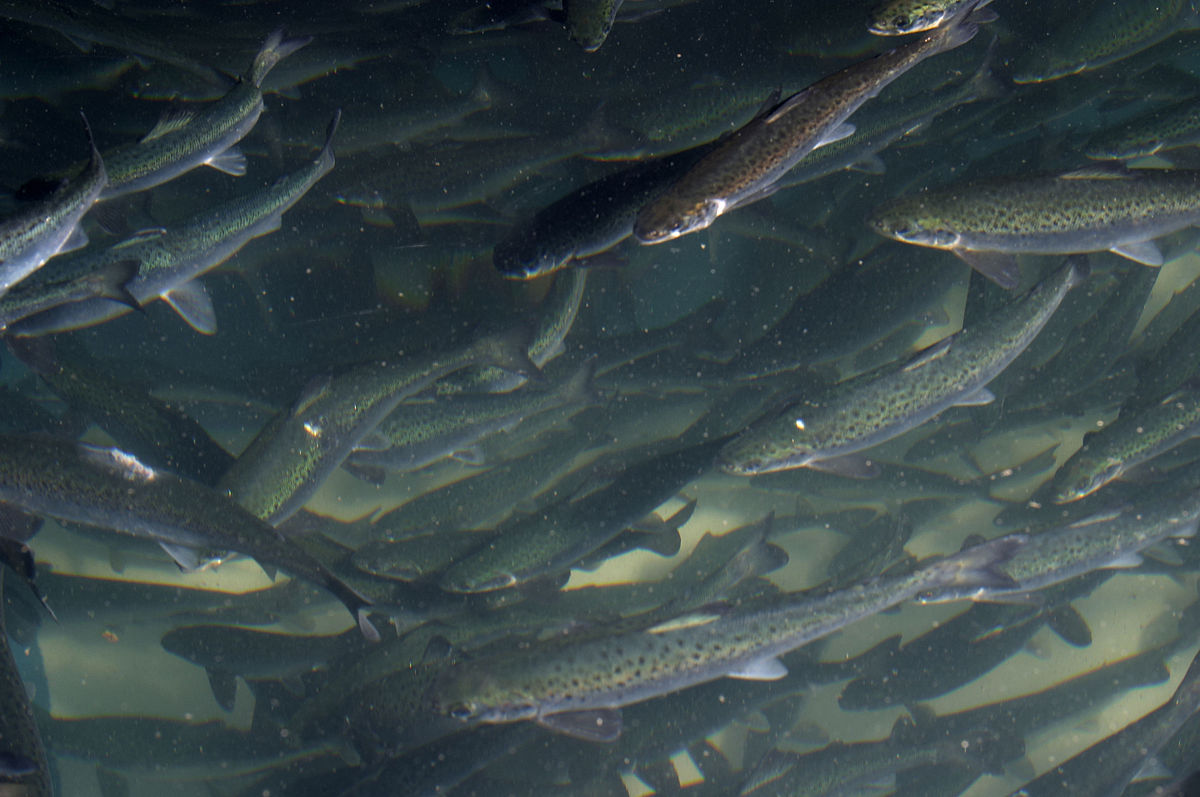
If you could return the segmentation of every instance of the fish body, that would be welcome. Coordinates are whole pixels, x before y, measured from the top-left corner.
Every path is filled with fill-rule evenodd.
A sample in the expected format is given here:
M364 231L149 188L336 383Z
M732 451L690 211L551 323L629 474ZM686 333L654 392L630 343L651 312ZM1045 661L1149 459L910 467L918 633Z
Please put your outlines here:
M278 524L296 512L376 426L406 398L426 388L436 380L466 366L497 363L529 374L538 369L527 358L525 346L513 335L484 338L467 347L442 355L407 358L360 366L311 388L289 412L267 425L220 482L226 493L250 512L272 524Z
M879 5L871 12L869 27L870 32L882 36L903 35L926 31L945 23L950 20L968 4L969 0L892 0ZM990 0L978 6L986 5Z
M775 190L775 183L812 150L851 134L854 128L845 121L868 100L921 61L965 43L976 35L980 18L973 15L979 4L975 2L949 23L922 35L919 39L860 62L814 84L763 113L724 140L682 176L673 186L639 212L632 233L642 244L658 244L707 227L723 213L765 197Z
M993 568L1015 553L1024 540L1019 535L998 539L899 576L883 577L817 598L787 596L720 615L616 635L575 640L568 638L456 664L443 672L425 698L433 715L454 717L465 723L496 723L533 720L557 730L594 739L613 739L620 735L620 715L610 710L723 677L772 680L785 676L786 669L776 657L828 635L852 623L896 605L935 585L994 581Z
M61 339L9 340L10 351L32 371L37 374L49 389L69 407L70 413L98 426L115 441L117 446L154 468L161 468L211 487L232 464L234 458L211 438L204 427L172 404L155 398L144 387L121 378L92 356L78 340ZM20 432L30 433L27 426Z
M486 437L514 428L527 418L562 407L579 407L597 401L591 383L595 362L580 367L575 373L552 390L534 390L524 389L502 394L465 394L442 396L430 401L400 404L379 426L366 445L356 450L347 461L352 464L379 467L393 471L413 471L447 457L478 454L474 446Z
M166 471L153 469L120 449L91 447L71 441L7 436L0 439L0 501L28 512L155 540L184 567L196 567L196 551L235 551L255 558L262 566L279 568L331 591L358 619L365 633L373 633L364 613L371 602L273 529L209 488Z
M682 173L713 148L706 144L675 154L640 162L588 184L566 195L517 225L493 249L493 264L508 279L531 279L551 273L577 261L603 253L628 238L632 233L635 219L641 208L667 190Z
M1166 0L1162 2L1142 3L1111 2L1100 0L1081 12L1068 26L1055 32L1045 46L1029 49L1015 65L1013 80L1019 84L1049 81L1108 65L1146 49L1164 40L1183 29L1196 26L1198 18L1191 0Z
M1113 423L1087 436L1084 444L1061 468L1055 479L1055 503L1066 503L1084 498L1134 468L1200 435L1200 390L1190 386L1182 388L1155 405L1122 415Z
M980 593L969 596L943 591L921 596L921 600L927 603L964 597L993 598L1013 594L1020 595L1044 588L1099 569L1139 566L1142 561L1139 552L1168 539L1194 537L1200 524L1200 495L1193 494L1187 498L1164 501L1114 514L1101 514L1032 535L1028 543L1000 568L1013 581L1012 586L995 589L984 588Z
M1193 96L1185 100L1141 115L1095 134L1085 143L1084 154L1090 158L1100 160L1126 160L1152 155L1161 151L1194 144L1200 141L1200 97Z
M284 39L282 30L276 30L266 41L247 72L226 95L201 112L167 116L138 143L109 152L110 180L99 198L108 199L150 188L169 181L201 165L207 165L238 177L245 173L245 158L236 146L255 126L263 110L262 79L280 60L309 42L310 38Z
M573 269L557 276L539 311L527 352L531 362L540 369L567 350L564 341L579 315L587 281L587 270ZM492 393L511 391L523 385L528 380L519 374L492 366L479 368L469 368L438 382L436 392L441 395L463 392Z
M77 176L61 182L48 197L31 201L16 213L0 221L0 296L34 272L55 255L86 245L87 238L79 228L79 222L98 197L109 179L103 158L92 143L90 159Z
M710 440L697 445L655 456L625 467L621 475L605 488L573 501L562 501L533 515L517 518L499 530L497 537L471 554L462 556L442 574L439 584L447 592L476 593L516 587L539 577L563 572L584 557L598 550L708 469L721 442Z
M42 335L83 328L115 318L158 299L166 301L190 327L206 335L216 332L216 318L211 299L197 278L234 255L251 239L279 230L282 215L296 204L335 164L332 142L341 115L336 115L329 125L325 144L317 158L308 165L275 181L270 187L232 200L195 215L169 230L153 229L136 234L109 249L83 251L53 263L54 268L20 286L7 303L0 299L0 312L14 336ZM113 301L113 288L97 275L136 263L136 274L115 292L125 301ZM54 295L69 299L88 285L94 286L97 293L46 307Z
M1162 265L1163 257L1153 240L1200 222L1200 170L1118 170L1108 167L1092 167L1062 174L996 178L937 189L887 202L875 210L867 223L880 234L906 243L949 250L1006 288L1016 284L1015 254L1064 254L1109 251L1145 265Z
M965 329L935 344L899 369L863 375L832 389L827 396L790 406L779 415L748 430L726 447L720 458L722 468L731 474L748 475L801 467L837 470L838 459L877 445L919 425L954 405L988 403L993 399L985 386L1023 352L1052 316L1070 289L1085 279L1086 266L1072 259L1020 301L1004 308L970 329Z

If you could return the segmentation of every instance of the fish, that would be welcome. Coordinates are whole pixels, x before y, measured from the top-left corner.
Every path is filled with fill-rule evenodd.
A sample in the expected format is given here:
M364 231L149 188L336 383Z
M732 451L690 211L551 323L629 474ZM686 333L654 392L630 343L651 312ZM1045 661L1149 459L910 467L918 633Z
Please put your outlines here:
M1020 597L1032 592L1100 569L1137 567L1143 562L1139 552L1172 538L1184 539L1196 536L1200 521L1200 493L1162 500L1116 513L1103 513L1031 535L1029 543L1000 568L1013 581L1013 586L992 590L986 588L970 597L977 600L1003 600L1008 596ZM956 599L967 596L955 595L943 590L920 595L919 602L935 603L947 598Z
M1022 299L922 351L902 367L862 375L833 388L825 395L793 405L753 426L727 445L718 459L724 472L745 476L802 467L830 470L849 475L870 476L876 469L859 457L847 458L926 422L951 406L987 404L995 398L985 386L1021 354L1052 316L1069 291L1084 280L1090 268L1083 260L1074 257Z
M293 691L303 695L304 686L300 676L324 667L336 658L351 653L362 644L359 635L352 630L341 634L317 636L284 634L221 625L190 625L174 628L163 635L160 641L164 650L204 668L216 702L227 711L233 710L238 676L248 681L267 680L281 680Z
M486 437L515 428L529 417L563 408L575 409L599 402L592 384L596 361L592 360L578 368L567 378L560 381L550 390L520 389L514 392L497 394L461 394L442 396L431 401L400 404L348 458L347 467L353 471L415 471L448 456L480 464L483 456L477 444Z
M437 530L453 531L487 528L489 519L504 519L523 501L528 508L531 498L541 495L567 473L573 460L597 440L582 429L552 433L528 452L514 455L479 472L470 472L461 479L421 493L370 520L357 522L368 527L362 532L373 539L402 540Z
M1094 134L1088 139L1083 148L1083 153L1089 158L1097 160L1128 160L1155 154L1161 151L1200 143L1200 97L1194 96L1168 106L1157 108Z
M264 78L278 62L310 42L312 37L285 39L282 29L277 29L266 40L247 71L232 89L218 101L198 112L186 111L167 115L138 142L109 152L106 159L110 170L109 182L99 196L102 201L159 186L203 164L230 175L241 176L246 172L245 157L236 145L254 128L264 109L261 85Z
M185 570L199 566L198 551L234 551L255 558L264 568L278 568L326 589L346 606L367 638L379 638L367 616L371 602L270 526L246 512L214 490L161 469L154 469L121 449L98 447L67 440L0 435L0 501L25 512L107 529L122 534L154 540Z
M1118 797L1126 787L1170 739L1200 708L1200 654L1196 656L1170 699L1157 709L1056 766L1012 793L1009 797L1043 797L1067 795L1086 795L1090 797Z
M951 738L922 743L911 738L912 720L902 716L894 725L890 736L885 740L850 743L834 742L823 748L802 754L775 750L762 759L744 779L738 797L825 797L829 795L852 794L870 788L902 771L923 766L948 766L981 772L980 751L985 751L996 744L989 731L972 735L976 738Z
M1038 632L1047 628L1064 641L1076 647L1084 647L1092 641L1091 628L1069 602L1090 594L1110 577L1112 571L1099 571L1042 593L1043 601L1032 606L981 602L973 604L966 611L940 623L894 650L882 665L860 674L844 686L838 698L839 707L847 711L877 710L934 699L959 689L987 675L1021 651Z
M88 52L95 45L101 45L122 52L144 57L180 68L211 85L226 85L226 79L214 69L187 56L176 44L161 39L143 23L113 11L111 3L94 3L83 6L64 0L7 0L0 8L0 17L13 21L51 30L66 38L81 52Z
M100 195L109 180L104 160L96 148L85 118L85 124L91 149L91 157L75 177L58 182L45 196L28 200L20 210L0 220L0 296L33 273L54 256L86 245L87 237L78 224Z
M1121 414L1116 421L1086 436L1082 447L1065 462L1054 478L1055 502L1061 504L1079 500L1090 495L1124 474L1195 437L1200 435L1200 390L1190 384L1167 396L1156 405Z
M890 0L876 6L870 13L869 31L877 35L886 36L905 35L930 30L953 19L955 15L961 12L970 0ZM988 0L977 7L989 4L992 0Z
M1027 48L1014 65L1013 80L1017 85L1051 81L1108 65L1145 50L1184 29L1196 27L1200 19L1190 0L1168 0L1152 3L1114 3L1101 0L1081 9L1063 26L1047 38L1043 46Z
M22 797L53 797L48 757L36 722L26 686L18 670L10 648L4 617L4 607L0 604L0 783L16 783L23 790L11 792ZM2 591L4 568L0 566L0 595ZM8 793L7 787L0 786L0 792Z
M860 106L901 75L927 58L965 44L977 34L980 24L993 18L989 11L978 11L979 1L969 4L955 19L911 42L844 69L770 107L726 139L680 177L667 191L641 209L634 223L633 234L642 244L658 244L709 227L721 214L766 197L776 190L776 183L812 150L852 134L854 127L846 121Z
M875 208L868 220L869 226L883 236L910 244L948 250L1004 288L1014 287L1019 277L1015 254L1068 254L1108 251L1147 266L1160 266L1165 259L1153 240L1200 222L1200 170L1127 170L1102 164L1056 174L1019 175L952 185L893 200Z
M939 585L1009 582L995 570L1027 541L1022 535L1010 535L922 566L905 574L882 577L819 597L786 595L756 604L743 604L722 614L693 615L643 630L575 639L567 637L454 664L441 672L423 701L431 716L454 718L464 725L491 724L531 720L553 730L595 741L610 741L621 736L620 707L725 677L772 681L786 676L787 670L776 658Z
M459 350L437 355L413 356L361 365L338 376L314 381L288 412L268 424L250 444L219 483L225 494L256 516L275 526L295 513L385 417L406 398L422 390L440 378L471 365L498 364L526 375L538 375L538 368L528 359L526 334L518 329L513 333L482 338Z
M157 399L134 381L117 377L75 339L10 339L9 348L18 359L41 378L48 388L76 414L104 430L120 448L155 468L162 468L212 487L232 463L234 458L210 436L203 426L171 404ZM19 430L28 434L29 428Z
M140 303L126 287L138 274L139 262L132 259L114 260L89 273L81 273L74 269L55 268L51 273L39 275L39 279L27 280L0 296L0 331L6 331L21 321L75 303L100 298L126 306L132 310L142 310Z
M493 248L492 263L505 278L525 280L537 278L608 251L629 237L633 231L634 221L641 208L667 190L681 174L692 166L713 147L706 144L672 155L641 161L585 185L567 194L516 225Z
M718 439L622 464L621 475L604 488L573 501L563 500L528 517L518 517L498 529L496 538L483 544L473 553L462 556L441 574L439 585L446 591L458 593L477 593L512 588L536 579L564 572L572 565L616 538L619 534L709 469L714 455L724 440Z
M540 369L566 351L565 339L572 329L582 306L588 277L586 270L574 269L558 276L540 307L527 351L530 361ZM494 393L511 391L525 384L528 379L517 373L493 366L466 369L438 382L435 389L438 396L463 392Z
M333 141L342 115L338 111L328 125L325 142L317 158L302 168L282 176L266 188L219 204L168 228L151 228L134 234L114 246L99 250L88 249L57 260L54 268L19 286L9 305L0 300L0 310L12 306L11 314L28 313L7 322L10 336L29 337L80 329L108 321L160 299L166 302L191 329L209 336L217 331L216 312L211 299L199 277L232 257L250 240L279 230L285 213L334 167ZM103 275L133 263L136 273L114 291ZM95 295L78 297L71 294L89 284L97 287ZM73 299L45 307L53 297Z

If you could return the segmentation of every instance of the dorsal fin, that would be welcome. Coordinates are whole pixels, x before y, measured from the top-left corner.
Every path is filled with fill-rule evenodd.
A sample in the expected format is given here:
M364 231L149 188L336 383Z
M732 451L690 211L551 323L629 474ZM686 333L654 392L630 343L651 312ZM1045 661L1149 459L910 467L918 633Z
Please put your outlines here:
M192 121L196 113L187 109L168 110L154 126L139 142L143 144L159 138L183 128Z

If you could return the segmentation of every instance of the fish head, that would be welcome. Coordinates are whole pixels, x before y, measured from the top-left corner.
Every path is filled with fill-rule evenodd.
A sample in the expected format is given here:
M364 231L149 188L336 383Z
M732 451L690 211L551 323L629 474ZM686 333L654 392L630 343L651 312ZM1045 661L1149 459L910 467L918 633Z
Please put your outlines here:
M928 207L917 198L900 201L881 207L868 220L868 225L879 234L905 243L942 249L955 249L961 242L961 237L936 210Z
M517 577L512 573L481 562L479 567L469 567L470 560L464 560L464 565L450 568L443 576L440 585L443 590L454 593L465 594L487 593L512 587L518 583Z
M571 242L563 240L558 241L550 240L538 236L534 230L516 232L500 242L493 248L493 266L504 276L509 279L533 279L556 271L566 266L574 258L575 248Z
M752 430L733 440L724 447L718 457L717 464L722 471L733 475L750 476L806 466L817 458L815 450L804 442L800 434L783 437L771 433L757 434Z
M943 23L961 3L944 0L894 0L879 5L872 11L869 29L872 34L889 36L903 35L930 30Z
M434 683L426 697L427 708L436 716L446 717L470 725L512 722L536 718L539 711L535 700L518 689L503 686L500 680L480 662L455 665L446 670Z
M668 241L710 226L726 207L726 202L720 199L706 198L692 202L678 201L668 195L663 201L653 202L646 206L639 214L634 225L634 235L642 244L653 244Z
M1124 468L1119 460L1081 457L1067 467L1054 498L1055 503L1060 504L1070 503L1087 497L1118 477Z

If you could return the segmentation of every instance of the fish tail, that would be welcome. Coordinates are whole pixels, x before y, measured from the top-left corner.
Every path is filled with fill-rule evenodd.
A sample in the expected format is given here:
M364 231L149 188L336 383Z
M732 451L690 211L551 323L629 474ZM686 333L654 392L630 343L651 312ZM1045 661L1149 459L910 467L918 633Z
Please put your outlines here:
M246 79L256 87L261 88L262 82L268 73L284 58L311 42L312 36L299 37L288 39L284 38L283 29L279 28L272 32L254 59Z
M1091 271L1090 261L1087 254L1075 254L1067 258L1067 266L1072 269L1069 279L1072 288L1080 284L1090 275Z
M1012 534L966 548L957 554L938 562L936 573L942 587L973 587L999 589L1012 589L1017 583L1001 569L1024 547L1030 538L1025 534Z
M994 11L984 8L991 0L980 0L967 6L955 18L936 28L936 33L940 38L937 49L941 52L955 48L968 42L977 34L980 25L991 22L998 18Z
M315 162L319 164L325 163L328 168L332 168L335 162L335 157L332 145L334 137L340 124L342 116L342 111L339 107L327 127L326 138L322 148Z
M530 331L520 326L507 332L485 338L478 343L481 360L486 363L537 381L543 381L540 370L529 357Z
M368 641L377 642L381 639L379 632L369 619L369 613L373 605L373 601L330 572L324 585L350 612L355 619L362 634Z
M602 402L602 398L594 383L594 379L597 367L597 356L591 356L586 360L562 387L560 396L565 404L587 406L596 405Z

